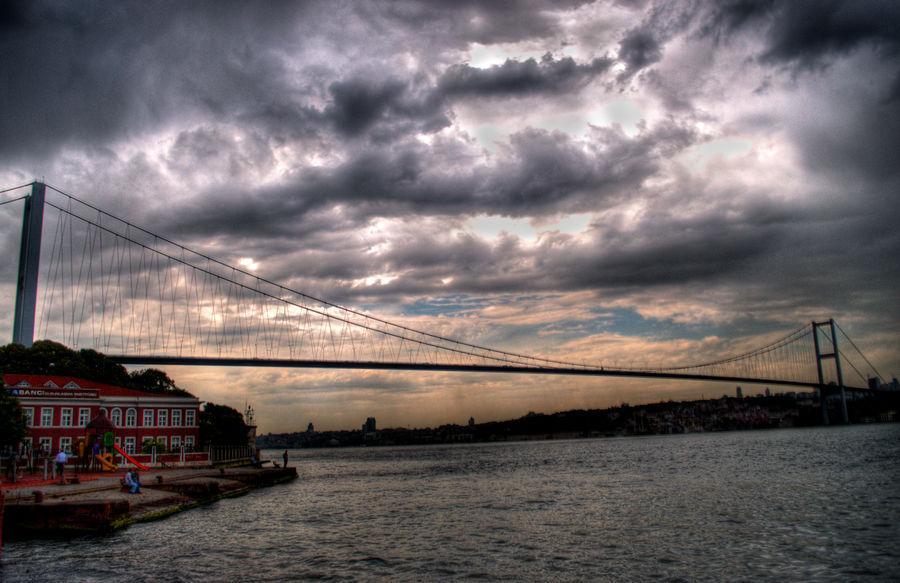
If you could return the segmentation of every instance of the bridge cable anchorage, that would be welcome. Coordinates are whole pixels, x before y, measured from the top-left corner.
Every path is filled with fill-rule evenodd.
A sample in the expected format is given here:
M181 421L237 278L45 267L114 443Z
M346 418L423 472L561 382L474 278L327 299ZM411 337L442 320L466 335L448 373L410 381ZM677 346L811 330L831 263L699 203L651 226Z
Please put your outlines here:
M45 293L45 337L54 337L55 328L62 327L62 337L78 347L85 329L90 326L93 346L136 358L176 352L177 358L263 360L272 363L290 361L328 363L342 367L354 363L399 368L409 365L424 370L457 370L460 366L475 370L514 372L513 369L554 374L607 374L793 384L812 386L806 377L815 358L801 348L814 336L807 325L763 346L737 355L697 364L649 369L647 362L606 366L539 357L486 347L420 330L324 300L265 279L119 218L54 187L48 188L66 198L64 205L45 200L46 205L58 211L56 243L52 246L49 293ZM63 317L57 321L52 316L59 311Z

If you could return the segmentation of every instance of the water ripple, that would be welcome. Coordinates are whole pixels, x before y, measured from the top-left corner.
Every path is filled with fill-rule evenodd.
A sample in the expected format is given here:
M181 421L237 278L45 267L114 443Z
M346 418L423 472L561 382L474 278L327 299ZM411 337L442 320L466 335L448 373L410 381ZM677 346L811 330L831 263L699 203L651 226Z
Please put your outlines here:
M0 581L44 581L63 577L67 582L110 581L418 581L887 581L898 580L900 525L900 425L880 425L656 437L419 447L295 451L290 456L300 464L300 480L217 503L111 535L58 541L6 541L0 566Z

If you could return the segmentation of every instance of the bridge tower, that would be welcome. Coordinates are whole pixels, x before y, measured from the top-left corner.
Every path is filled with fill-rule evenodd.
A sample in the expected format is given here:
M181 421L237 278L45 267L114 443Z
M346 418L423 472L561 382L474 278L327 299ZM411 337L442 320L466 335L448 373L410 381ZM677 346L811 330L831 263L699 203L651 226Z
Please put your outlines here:
M826 387L824 380L822 360L833 359L841 398L842 419L845 425L849 423L845 391L840 360L835 331L834 318L824 322L812 322L812 330L816 357L820 399L824 425L829 424L825 391ZM819 328L829 327L831 345L831 352L823 353L819 338Z
M25 198L25 202L18 271L13 334L12 342L28 347L32 346L33 340L40 255L45 193L45 184L34 181L31 194Z

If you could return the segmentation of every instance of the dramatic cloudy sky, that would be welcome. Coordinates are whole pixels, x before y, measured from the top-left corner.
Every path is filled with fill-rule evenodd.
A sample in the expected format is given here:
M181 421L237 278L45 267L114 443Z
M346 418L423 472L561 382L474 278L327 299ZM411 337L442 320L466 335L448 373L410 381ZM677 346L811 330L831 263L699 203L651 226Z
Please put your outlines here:
M0 10L0 188L40 179L159 233L302 291L345 305L373 307L426 329L437 322L475 342L527 353L588 356L627 365L664 359L692 361L772 339L814 319L834 317L886 377L900 375L900 227L900 4L895 1L605 1L401 2L5 2ZM170 368L177 382L204 400L256 408L262 431L357 427L371 414L381 425L425 425L513 417L525 413L734 392L733 387L573 378L488 375ZM20 207L4 206L2 243L8 259L16 256ZM3 303L4 327L11 328L11 305ZM9 281L15 261L9 260L2 271Z

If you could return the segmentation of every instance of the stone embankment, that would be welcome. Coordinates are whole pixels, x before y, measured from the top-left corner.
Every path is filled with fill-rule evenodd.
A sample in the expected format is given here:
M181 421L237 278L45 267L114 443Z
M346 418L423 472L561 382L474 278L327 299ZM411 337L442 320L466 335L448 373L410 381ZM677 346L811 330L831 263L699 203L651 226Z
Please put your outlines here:
M242 467L227 469L193 469L143 472L142 477L143 486L140 494L131 494L121 487L121 475L105 476L78 483L46 484L36 488L19 488L6 490L2 530L4 538L65 536L81 533L103 533L122 528L134 523L155 520L183 510L210 503L222 498L242 495L255 488L269 486L297 478L296 468L258 468Z

